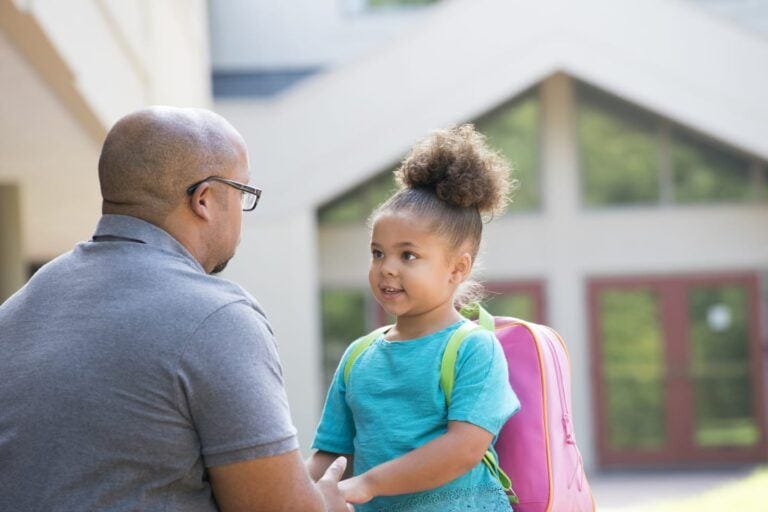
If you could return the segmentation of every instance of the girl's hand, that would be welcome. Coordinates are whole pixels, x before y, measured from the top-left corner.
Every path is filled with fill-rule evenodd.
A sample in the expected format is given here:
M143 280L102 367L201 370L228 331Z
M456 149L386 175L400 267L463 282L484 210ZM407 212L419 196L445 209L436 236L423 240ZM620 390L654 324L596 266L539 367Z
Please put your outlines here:
M338 484L341 494L348 503L361 504L368 502L375 497L372 489L367 480L364 474L342 481Z

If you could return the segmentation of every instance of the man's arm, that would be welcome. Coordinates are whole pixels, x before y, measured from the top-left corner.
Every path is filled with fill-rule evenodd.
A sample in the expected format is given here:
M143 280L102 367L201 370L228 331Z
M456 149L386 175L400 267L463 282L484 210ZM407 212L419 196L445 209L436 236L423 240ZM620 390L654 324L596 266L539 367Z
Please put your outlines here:
M338 489L338 482L347 466L343 457L332 461L316 485L311 481L298 451L292 451L287 453L271 457L265 457L208 468L215 498L221 512L286 512L290 511L323 512L352 512L352 507L346 504Z
M449 421L447 433L398 458L377 466L358 476L341 482L339 486L345 498L352 503L364 503L377 496L395 495L422 491L436 488L468 472L481 461L493 438L491 433L472 424L458 421Z
M311 479L316 482L320 479L334 461L341 456L347 460L347 467L343 478L348 478L352 477L353 461L353 456L350 454L338 454L319 450L314 452L306 462L306 466Z

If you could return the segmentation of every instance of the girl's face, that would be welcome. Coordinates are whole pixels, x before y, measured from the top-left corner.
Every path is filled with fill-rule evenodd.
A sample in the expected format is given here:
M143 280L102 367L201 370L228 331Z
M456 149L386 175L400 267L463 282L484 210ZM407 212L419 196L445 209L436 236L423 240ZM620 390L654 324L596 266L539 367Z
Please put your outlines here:
M434 233L431 223L408 212L390 213L383 213L374 223L371 238L371 261L369 273L369 283L376 299L386 312L399 318L426 315L441 308L453 308L453 297L457 287L468 273L471 261L453 254L444 236Z

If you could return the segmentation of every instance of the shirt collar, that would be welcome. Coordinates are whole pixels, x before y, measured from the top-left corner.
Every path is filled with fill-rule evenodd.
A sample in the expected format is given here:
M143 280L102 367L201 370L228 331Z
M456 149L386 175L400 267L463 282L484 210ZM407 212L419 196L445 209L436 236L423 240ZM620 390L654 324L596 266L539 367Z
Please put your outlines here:
M179 255L191 261L199 271L205 273L205 271L201 265L183 245L166 231L148 222L135 217L123 215L106 214L101 217L97 225L94 237L111 236L135 240L171 253Z

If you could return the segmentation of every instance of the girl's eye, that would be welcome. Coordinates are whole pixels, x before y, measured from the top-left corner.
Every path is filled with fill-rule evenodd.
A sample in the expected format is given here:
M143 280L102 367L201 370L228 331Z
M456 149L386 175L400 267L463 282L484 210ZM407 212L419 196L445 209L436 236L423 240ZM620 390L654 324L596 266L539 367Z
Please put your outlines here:
M383 255L383 253L379 250L373 249L371 252L373 260L374 259L380 259Z
M416 259L416 255L414 253L407 251L402 254L402 256L403 260L407 261L411 261Z

